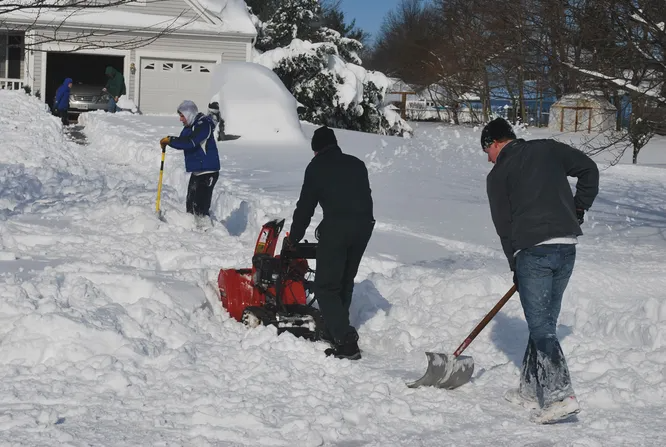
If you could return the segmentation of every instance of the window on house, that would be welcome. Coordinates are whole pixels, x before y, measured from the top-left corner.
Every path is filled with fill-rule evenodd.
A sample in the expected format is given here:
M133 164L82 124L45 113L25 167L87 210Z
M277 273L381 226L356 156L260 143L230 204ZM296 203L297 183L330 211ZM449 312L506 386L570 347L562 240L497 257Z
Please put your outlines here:
M192 72L193 68L192 64L187 64L183 63L185 64L181 64L181 67L182 71L187 72Z
M162 66L162 71L172 71L174 67L174 64L172 63L163 63Z
M148 63L143 67L145 71L146 70L155 70L155 63Z
M22 79L22 63L24 60L24 35L8 35L6 57L7 63L6 72L6 77L12 79Z
M210 69L206 66L203 66L203 65L199 67L199 72L204 73L210 73Z

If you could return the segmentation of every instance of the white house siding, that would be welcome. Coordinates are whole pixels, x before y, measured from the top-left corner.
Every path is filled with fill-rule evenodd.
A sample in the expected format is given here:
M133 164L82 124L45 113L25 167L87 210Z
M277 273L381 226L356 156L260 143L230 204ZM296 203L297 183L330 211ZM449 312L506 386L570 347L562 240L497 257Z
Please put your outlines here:
M247 45L250 44L250 38L223 37L186 37L166 36L159 39L147 46L139 49L149 51L163 51L168 52L173 51L181 53L185 52L218 54L222 54L222 60L229 61L245 61L247 58Z
M166 35L147 45L131 50L128 58L125 62L128 68L130 64L135 63L137 71L135 75L129 74L125 69L127 91L130 98L136 101L135 90L139 67L139 62L137 58L137 51L143 53L151 53L151 57L157 57L161 54L168 59L172 53L185 54L192 54L194 59L201 59L201 55L206 55L213 60L221 59L223 61L246 61L251 41L251 37L185 36ZM109 36L96 36L94 39L97 44L102 44L123 49L121 44L132 39L148 38L147 34L135 33L120 33ZM46 55L45 51L37 51L43 48L35 48L33 73L34 71L33 91L42 89L42 68ZM64 42L75 36L75 31L58 30L57 37L59 41ZM54 30L36 30L37 34L54 39ZM58 44L49 42L44 48L52 47ZM94 50L97 54L104 54L104 49ZM58 51L54 49L49 51Z

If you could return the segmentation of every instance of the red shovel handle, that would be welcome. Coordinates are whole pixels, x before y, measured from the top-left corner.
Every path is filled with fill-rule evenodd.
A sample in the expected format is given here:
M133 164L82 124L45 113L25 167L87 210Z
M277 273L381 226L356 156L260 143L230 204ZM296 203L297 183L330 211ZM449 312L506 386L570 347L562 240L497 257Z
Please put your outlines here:
M505 304L506 304L516 291L516 285L514 284L511 288L494 307L483 319L474 329L465 340L458 348L454 353L454 357L458 357L471 343L476 337L494 317Z

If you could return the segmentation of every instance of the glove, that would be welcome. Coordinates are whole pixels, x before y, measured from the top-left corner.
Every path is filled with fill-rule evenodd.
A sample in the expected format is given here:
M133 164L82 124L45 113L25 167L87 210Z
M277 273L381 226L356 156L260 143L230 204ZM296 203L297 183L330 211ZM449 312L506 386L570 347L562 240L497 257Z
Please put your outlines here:
M584 222L584 218L585 210L583 209L578 208L577 210L576 208L576 214L578 221L579 225L582 225Z
M518 278L516 273L514 270L513 277L513 282L516 287L516 291L518 291L519 288L518 283Z
M284 239L282 250L285 252L294 251L295 249L293 241L290 239L288 235Z
M171 136L169 136L162 138L160 141L160 145L162 149L166 149L164 148L169 145L171 141Z

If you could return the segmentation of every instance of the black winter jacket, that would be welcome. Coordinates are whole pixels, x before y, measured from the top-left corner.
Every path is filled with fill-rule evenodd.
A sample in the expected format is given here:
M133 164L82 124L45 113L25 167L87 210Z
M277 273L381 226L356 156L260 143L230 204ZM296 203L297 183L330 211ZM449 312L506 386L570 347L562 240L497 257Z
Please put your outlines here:
M487 188L492 218L511 269L515 270L514 252L528 248L552 238L583 235L576 216L576 209L589 210L598 193L599 173L596 163L582 152L568 145L549 139L528 141L518 139L510 142L502 149L493 168L487 177ZM578 177L575 196L566 177Z
M316 208L317 204L321 205L324 217L321 223L342 224L353 224L373 221L373 203L367 169L363 161L351 155L343 153L337 145L333 145L318 152L306 168L303 184L293 217L289 238L292 243L297 243L303 238Z

